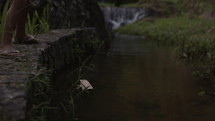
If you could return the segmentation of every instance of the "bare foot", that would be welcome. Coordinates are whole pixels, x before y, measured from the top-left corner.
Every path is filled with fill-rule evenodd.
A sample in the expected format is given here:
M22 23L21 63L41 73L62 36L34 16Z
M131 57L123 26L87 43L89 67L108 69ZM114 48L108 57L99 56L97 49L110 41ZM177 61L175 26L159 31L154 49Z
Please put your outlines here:
M23 39L16 37L15 39L15 43L18 44L39 44L39 40L34 37L35 36L30 35L26 35Z
M21 56L18 50L17 50L11 45L0 44L0 55L2 56L6 56L19 57Z
M5 44L0 44L0 52L8 50L15 50L15 48L11 45L7 44L9 45Z

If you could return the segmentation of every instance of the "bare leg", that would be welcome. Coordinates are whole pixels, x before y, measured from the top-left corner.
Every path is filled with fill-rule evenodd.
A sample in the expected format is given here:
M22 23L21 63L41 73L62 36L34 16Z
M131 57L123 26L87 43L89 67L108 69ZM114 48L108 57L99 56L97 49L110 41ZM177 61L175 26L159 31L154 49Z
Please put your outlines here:
M17 34L16 36L21 39L25 38L26 34L25 33L25 24L27 19L27 15L29 10L30 5L29 7L30 2L27 0L13 0L12 4L7 13L5 23L3 35L2 41L0 45L0 53L1 51L10 50L15 50L12 45L12 39L14 31L17 30Z
M31 6L30 0L25 0L26 2L25 7L20 11L20 15L17 15L17 21L16 25L17 23L16 30L16 35L15 40L21 41L25 41L26 38L30 37L30 36L26 34L25 29L25 25L27 21L27 16Z

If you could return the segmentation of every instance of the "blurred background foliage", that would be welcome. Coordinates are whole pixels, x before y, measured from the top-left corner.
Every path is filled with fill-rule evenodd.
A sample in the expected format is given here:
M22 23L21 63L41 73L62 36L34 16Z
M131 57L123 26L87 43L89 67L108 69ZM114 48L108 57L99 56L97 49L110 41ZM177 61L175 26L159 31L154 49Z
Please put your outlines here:
M215 10L215 1L213 0L98 0L98 2L102 3L102 5L106 6L104 5L110 6L110 4L114 6L136 6L134 7L142 6L152 8L158 11L162 12L166 14L174 13L175 14L182 14L186 13L195 14L199 14L203 13L203 12L214 8ZM107 4L104 4L105 3Z

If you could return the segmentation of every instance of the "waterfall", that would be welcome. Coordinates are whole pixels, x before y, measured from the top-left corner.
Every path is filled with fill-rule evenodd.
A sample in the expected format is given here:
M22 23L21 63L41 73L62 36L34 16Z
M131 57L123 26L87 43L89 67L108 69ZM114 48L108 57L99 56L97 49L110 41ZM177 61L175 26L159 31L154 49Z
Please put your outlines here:
M130 6L130 8L124 7L126 8L121 7L123 8L115 7L104 7L100 8L102 9L104 16L105 19L108 25L111 29L116 29L121 26L123 25L132 23L143 18L144 16L145 18L145 8L140 8L136 7L135 9L135 7L131 8Z

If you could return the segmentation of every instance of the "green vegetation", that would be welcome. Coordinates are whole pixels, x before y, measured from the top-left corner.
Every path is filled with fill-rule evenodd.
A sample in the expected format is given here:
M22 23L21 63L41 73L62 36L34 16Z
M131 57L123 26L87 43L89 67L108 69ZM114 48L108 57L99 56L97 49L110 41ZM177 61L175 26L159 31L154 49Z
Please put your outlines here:
M71 73L69 75L62 83L62 85L56 85L51 82L51 78L53 75L51 74L52 70L48 70L44 69L40 69L34 77L30 78L29 79L27 85L28 100L27 119L30 121L43 121L52 120L52 118L56 118L62 114L69 114L69 117L73 120L75 120L76 112L75 106L75 102L80 96L84 94L88 90L78 90L77 87L82 76L81 75L81 74L83 72L79 71L83 69L79 68L76 69ZM61 86L65 86L65 84L69 84L67 88ZM70 77L71 74L74 77ZM61 88L59 89L56 88Z
M33 15L33 16L28 15L28 19L27 17L28 20L26 25L26 29L27 33L35 35L37 34L44 33L48 32L50 29L48 21L49 17L49 12L47 11L48 9L48 5L47 7L43 9L43 15L42 17L38 15L38 13L36 10Z
M213 41L215 40L215 36L209 32L212 27L215 26L215 22L213 21L200 19L198 18L190 18L183 16L176 16L178 17L166 18L162 18L154 20L150 22L144 21L139 21L133 24L127 25L122 27L118 29L118 32L125 34L139 35L144 36L149 39L152 40L162 43L174 45L177 45L178 50L182 51L181 52L181 56L185 57L190 60L200 60L205 59L205 57L215 58L215 44Z
M49 110L53 110L54 108L55 107L50 107L51 99L52 98L50 98L53 91L53 87L51 83L50 78L51 71L47 71L46 69L40 69L32 78L31 76L27 82L27 89L26 91L28 94L27 112L27 119L30 121L45 121L46 119L46 115Z
M2 12L1 14L0 12L0 38L3 38L2 37L3 29L5 21L6 13L9 7L9 1L7 1L5 6ZM0 39L0 40L1 40L2 39Z

